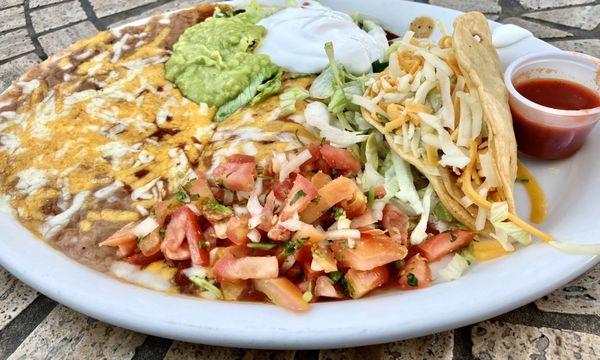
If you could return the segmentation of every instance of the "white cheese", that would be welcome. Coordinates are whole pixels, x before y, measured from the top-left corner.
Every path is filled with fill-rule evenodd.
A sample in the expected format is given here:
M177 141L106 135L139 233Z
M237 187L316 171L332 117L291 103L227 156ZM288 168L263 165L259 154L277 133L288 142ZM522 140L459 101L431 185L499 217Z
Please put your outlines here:
M98 146L96 149L101 152L104 158L110 159L113 169L117 170L120 168L121 160L126 156L131 153L135 152L136 150L124 143L120 141L114 141Z
M91 193L88 191L84 191L79 193L74 197L71 205L68 209L61 213L55 216L51 216L47 218L44 224L40 228L43 238L47 240L52 238L60 231L67 226L71 219L83 206L87 198Z
M33 168L29 168L18 173L17 176L19 180L15 188L19 190L25 194L30 195L34 193L39 189L47 185L48 183L48 179L45 171L39 169Z

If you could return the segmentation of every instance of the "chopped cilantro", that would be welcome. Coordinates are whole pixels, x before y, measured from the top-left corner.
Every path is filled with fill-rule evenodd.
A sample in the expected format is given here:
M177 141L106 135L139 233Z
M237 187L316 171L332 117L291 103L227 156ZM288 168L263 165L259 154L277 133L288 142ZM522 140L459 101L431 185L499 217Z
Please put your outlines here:
M283 248L284 246L284 250L283 252L284 256L288 256L292 255L305 244L308 239L309 238L299 238L301 239L294 240L290 240L285 243L284 242Z
M407 283L409 286L416 287L418 286L418 280L416 276L412 273L408 273L407 276Z
M313 248L312 251L312 252L318 256L318 257L323 258L325 257L325 253L321 249L317 248Z
M337 207L333 209L332 216L336 221L340 219L341 217L345 217L346 215L344 209L339 207Z
M199 240L198 243L198 248L201 249L203 248L205 242L201 240Z
M331 171L332 175L336 175L338 171L336 170L338 169L332 168L331 167Z
M331 280L335 283L338 283L342 278L342 273L339 271L334 271L327 274Z
M166 233L166 230L164 228L160 228L162 229L159 229L159 236L162 238L164 238Z
M290 201L290 205L292 205L296 202L301 198L305 196L306 196L306 194L303 190L299 190L294 196L292 200Z
M246 244L246 246L250 248L264 250L269 250L277 246L279 244L271 243L253 243L251 242Z
M353 296L354 293L355 295L355 291L352 285L347 279L346 277L345 277L341 279L340 283L342 287L345 291L347 293L351 296Z
M343 243L342 241L339 245L340 249L345 249L349 248L348 244L345 240Z
M373 188L368 191L368 200L367 205L370 209L372 207L375 200L375 189Z
M187 202L187 195L185 191L186 190L181 189L177 191L176 190L175 195L176 197L179 202L183 202L183 203Z
M229 215L233 213L233 211L230 207L223 205L216 201L207 199L203 204L203 206L206 211L220 213L220 214Z
M141 243L142 238L141 236L137 236L136 239L136 243L139 247L140 241Z

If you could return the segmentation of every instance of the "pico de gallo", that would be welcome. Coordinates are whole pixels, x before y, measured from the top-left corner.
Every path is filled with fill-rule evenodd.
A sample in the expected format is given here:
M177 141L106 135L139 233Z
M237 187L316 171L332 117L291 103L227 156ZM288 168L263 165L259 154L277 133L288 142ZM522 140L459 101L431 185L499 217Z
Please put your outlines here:
M173 196L155 205L151 215L140 221L127 225L99 245L117 247L118 256L125 261L142 269L158 262L173 270L170 282L181 293L217 299L267 301L295 311L307 310L311 302L350 298L357 299L381 287L413 290L428 287L432 282L430 264L469 245L476 234L451 226L452 220L437 207L426 227L427 238L416 246L411 244L411 234L418 225L419 216L411 216L388 194L383 184L364 192L361 183L363 172L361 160L346 149L338 148L326 141L272 157L266 166L259 167L254 157L240 154L231 155L213 171L209 180L203 172L198 172L195 179L181 186Z

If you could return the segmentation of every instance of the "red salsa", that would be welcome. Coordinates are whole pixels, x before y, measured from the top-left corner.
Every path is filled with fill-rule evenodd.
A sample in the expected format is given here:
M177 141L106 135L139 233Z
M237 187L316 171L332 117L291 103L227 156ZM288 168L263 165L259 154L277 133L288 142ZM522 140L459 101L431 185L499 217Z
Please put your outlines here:
M541 114L539 119L531 116L527 117L512 109L514 129L520 151L526 154L543 159L555 159L567 157L576 152L583 144L587 135L594 126L594 122L585 122L578 123L575 118L572 125L568 126L559 125L553 126L543 119ZM600 106L600 94L578 83L560 79L532 79L515 85L516 90L527 99L540 105L559 110L579 110L592 109Z

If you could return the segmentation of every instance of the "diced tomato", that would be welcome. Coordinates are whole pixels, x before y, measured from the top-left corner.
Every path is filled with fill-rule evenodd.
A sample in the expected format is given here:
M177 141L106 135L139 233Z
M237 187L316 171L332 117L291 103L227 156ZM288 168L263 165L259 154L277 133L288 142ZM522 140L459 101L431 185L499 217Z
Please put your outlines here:
M351 174L355 175L359 173L361 169L361 165L360 160L356 158L348 151L344 149L340 149L332 146L328 144L321 145L320 151L323 158L327 163L331 167L342 172L346 175L350 175Z
M244 155L232 155L227 158L225 163L219 165L213 172L213 177L224 185L228 190L251 192L254 188L254 178L256 167L255 161L253 157Z
M408 240L409 218L401 209L394 205L387 203L383 210L382 226L388 231L389 236L394 240L404 245L408 245Z
M356 246L352 249L347 246L347 241L342 241L335 243L332 247L338 260L345 266L358 270L369 270L389 263L394 261L403 259L407 254L407 248L390 239L377 239L371 238L369 239L359 239L355 241Z
M312 176L311 181L317 190L320 189L332 180L330 176L326 174L321 171L318 172Z
M248 256L246 257L236 258L231 252L227 252L217 260L213 268L213 272L219 281L232 281L242 279L260 279L275 278L278 276L279 268L277 258L273 256L255 257Z
M254 287L259 291L266 295L274 304L295 311L307 311L310 305L302 298L302 293L289 279L282 277L274 279L253 280Z
M293 181L288 178L283 181L275 184L272 189L276 198L281 201L284 201L288 196L293 185Z
M156 213L156 219L160 227L164 226L167 219L173 212L183 205L182 203L175 199L164 200L159 202L154 205L155 215Z
M344 297L343 293L336 287L331 279L327 276L322 275L317 278L315 284L315 288L314 292L316 296L321 297L337 298L338 299Z
M317 263L319 267L321 267L325 273L333 272L338 270L337 265L337 261L334 254L331 250L321 246L315 244L312 248L313 257L312 255L313 261Z
M307 239L307 243L317 243L323 240L325 236L323 232L317 229L313 226L309 224L305 224L297 231L296 231L292 237L292 240Z
M366 239L378 239L389 240L391 239L386 233L388 232L379 229L369 228L360 228L359 230L361 233L361 238Z
M295 251L294 255L296 262L300 263L301 264L310 264L312 260L311 248L309 244L305 244L305 245L301 247L297 250Z
M174 249L170 249L164 240L161 244L161 250L164 255L166 259L178 261L187 260L189 261L190 257L190 252L187 243L183 243L178 247Z
M193 180L190 186L189 191L190 194L197 195L201 199L207 199L214 200L213 192L209 186L204 173L200 172L197 172L197 179Z
M294 213L304 210L308 205L317 195L317 190L311 182L301 175L298 175L295 180L292 188L288 196L285 204L280 214L280 220L284 221L292 217Z
M361 215L352 219L350 227L354 229L362 228L373 224L377 222L372 211L369 209L366 211Z
M429 287L431 283L431 271L427 260L418 253L407 260L407 262L401 270L399 276L399 284L402 289L407 290Z
M343 200L340 205L344 210L348 218L353 218L362 215L367 209L367 199L360 189L354 184L355 190L352 198L347 200Z
M200 249L199 243L203 242L203 234L201 230L196 215L186 206L179 209L172 215L172 219L167 226L165 233L164 248L168 249L168 253L164 253L166 257L176 260L181 260L184 253L181 249L183 241L187 239L187 247L193 263L199 265L208 265L208 254L205 249ZM179 253L176 256L175 252Z
M327 184L318 190L318 201L313 201L305 210L300 213L301 220L306 223L312 223L318 219L322 214L336 204L342 201L347 200L352 198L356 185L351 179L344 177L338 177Z
M275 201L276 197L272 190L266 197L264 206L261 214L262 220L258 227L261 230L267 232L273 227L273 222L272 222L274 214L275 205Z
M239 217L237 216L233 216L228 219L227 226L226 235L229 240L238 245L242 245L248 242L248 238L247 236L249 231L248 224L248 216Z
M417 246L419 251L429 262L434 262L451 253L466 247L475 236L474 232L459 230L454 230L435 235L435 236L430 237Z
M190 254L191 259L193 264L198 265L205 266L209 265L209 254L207 250L203 248L204 238L203 233L200 228L197 217L190 211L188 214L188 220L186 228L186 237Z
M133 243L135 246L136 236L133 232L133 230L139 222L131 222L122 227L121 229L116 232L107 239L97 245L100 246L113 246L128 245Z
M160 236L160 229L158 228L152 232L145 237L140 240L138 244L138 247L144 256L151 256L159 252L160 252L160 245L162 240Z
M147 256L142 253L137 253L129 256L125 258L126 261L132 264L140 266L146 266L156 261L160 260L164 257L162 253L160 251L152 255L148 256Z
M134 240L134 242L126 243L118 245L117 256L122 258L130 255L137 251L137 245Z
M290 231L279 224L277 224L274 226L268 231L267 236L270 239L274 241L285 241L289 240L291 236L291 232Z
M352 269L348 270L344 278L348 285L348 290L351 297L355 299L359 298L363 296L386 283L389 279L389 272L386 266L381 266L371 270L363 271Z

